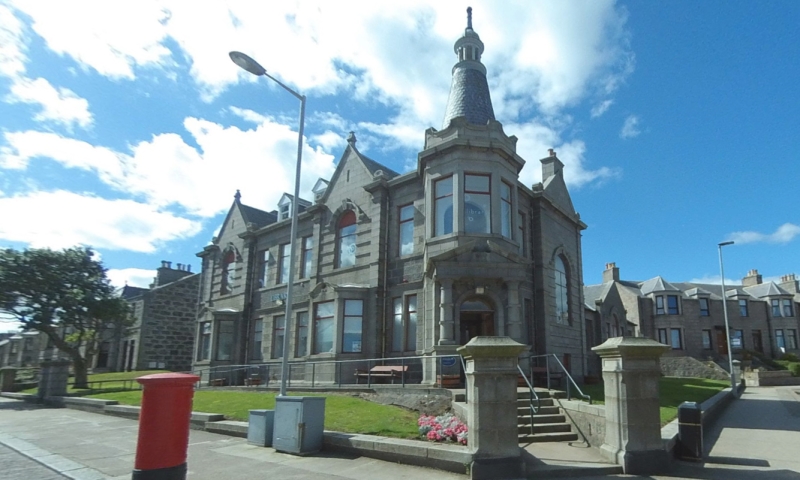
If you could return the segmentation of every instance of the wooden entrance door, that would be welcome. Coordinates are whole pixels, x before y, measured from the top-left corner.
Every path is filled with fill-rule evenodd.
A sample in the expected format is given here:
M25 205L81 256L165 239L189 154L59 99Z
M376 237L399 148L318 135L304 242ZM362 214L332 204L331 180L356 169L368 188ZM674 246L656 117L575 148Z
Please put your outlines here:
M717 337L717 343L720 355L727 355L728 351L727 344L728 344L727 340L725 336L725 329L716 329Z
M760 330L753 330L752 332L753 346L754 350L759 351L757 352L763 353L763 348L761 332Z
M460 340L462 345L467 343L473 338L477 336L494 336L494 317L493 312L462 312L460 319Z

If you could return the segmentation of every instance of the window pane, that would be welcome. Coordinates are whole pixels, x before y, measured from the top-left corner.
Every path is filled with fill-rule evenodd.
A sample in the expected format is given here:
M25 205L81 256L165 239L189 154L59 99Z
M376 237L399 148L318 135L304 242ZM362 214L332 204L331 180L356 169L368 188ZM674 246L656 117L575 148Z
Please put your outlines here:
M556 319L557 323L567 324L569 320L569 309L568 286L568 281L566 273L566 269L563 261L560 257L556 257L555 266L555 285L556 307Z
M273 319L274 324L273 345L272 354L272 358L281 358L283 355L283 348L285 329L285 316L278 316Z
M313 239L311 236L303 237L303 248L301 270L300 278L307 278L310 276L311 272L313 253Z
M362 322L363 302L360 300L345 300L345 311L342 342L342 352L357 353L362 351Z
M511 214L512 210L511 195L511 189L509 185L502 181L500 189L501 189L501 234L507 238L511 238Z
M308 333L308 312L297 312L297 328L296 357L302 357L307 355Z
M711 339L711 335L712 335L710 330L703 330L702 333L703 348L708 350L712 349Z
M231 360L232 358L234 331L234 321L220 321L218 325L219 326L219 330L217 338L217 345L216 360Z
M656 299L656 314L659 315L663 315L665 312L664 304L664 300L663 296L656 296L655 301Z
M290 253L290 244L284 244L279 247L279 269L278 284L288 283Z
M263 327L263 323L262 319L255 319L253 327L252 339L251 354L251 358L255 360L262 360L262 343Z
M356 251L356 225L351 225L341 229L339 233L340 248L339 251L339 268L347 267L355 265Z
M665 329L658 329L659 343L665 344L665 345L669 344L667 337L667 330Z
M453 180L451 177L434 182L434 190L435 204L434 202L435 218L434 235L437 236L452 233L453 229L453 196L452 198Z
M407 296L407 321L406 344L406 350L411 351L416 351L417 323L417 295Z
M784 316L789 317L790 317L794 316L793 311L792 304L792 300L785 299L784 301L783 299L783 312Z
M398 297L393 300L393 320L392 343L392 351L398 352L403 350L403 299Z
M314 327L314 346L313 353L322 353L333 352L334 306L333 301L322 303L316 305L316 311Z
M680 349L682 348L681 343L681 333L680 329L671 329L671 347L674 349Z
M787 329L787 333L786 338L787 349L793 350L797 349L797 336L796 329Z
M740 316L745 317L749 316L748 315L748 304L746 299L740 299L739 302L740 312Z
M778 299L773 299L771 300L772 312L772 316L775 317L781 316L781 310L780 306L779 301Z
M471 175L467 174L469 175L465 175L465 188L464 186L466 192L480 192L489 193L489 185L490 177L485 175Z
M782 329L778 329L775 331L776 335L776 343L778 348L785 348L786 346L783 331Z
M400 209L399 240L399 252L401 256L408 255L413 253L413 236L414 230L413 215L414 209L411 204Z
M678 297L674 295L667 296L668 309L668 313L671 315L676 315L679 313L678 310Z
M700 299L699 300L700 312L701 316L709 316L709 306L708 299L702 298Z

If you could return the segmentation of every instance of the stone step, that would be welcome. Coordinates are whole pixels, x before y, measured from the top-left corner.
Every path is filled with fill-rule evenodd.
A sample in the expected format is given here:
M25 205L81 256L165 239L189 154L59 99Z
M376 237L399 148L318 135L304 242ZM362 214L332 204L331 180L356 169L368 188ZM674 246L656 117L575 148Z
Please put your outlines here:
M537 404L536 400L533 401L534 407L538 406L541 407L551 407L555 406L553 399L549 398L543 398L545 399L540 399ZM521 408L528 408L530 404L529 399L517 399L517 405L518 409Z
M539 414L533 416L533 423L538 424L567 423L565 415L561 414L544 414L538 415ZM531 422L531 417L523 415L518 417L518 424L523 425L529 425Z
M534 424L533 429L534 435L550 433L572 433L571 425L567 423L552 423L548 424ZM530 435L531 430L529 423L528 425L518 425L518 435Z
M578 437L577 433L571 432L561 432L539 433L532 435L520 431L519 437L519 443L529 443L552 442L557 442L578 441Z
M551 415L560 413L560 408L556 406L540 406L536 411L536 415ZM529 406L527 404L523 407L518 407L518 416L529 416L530 412Z

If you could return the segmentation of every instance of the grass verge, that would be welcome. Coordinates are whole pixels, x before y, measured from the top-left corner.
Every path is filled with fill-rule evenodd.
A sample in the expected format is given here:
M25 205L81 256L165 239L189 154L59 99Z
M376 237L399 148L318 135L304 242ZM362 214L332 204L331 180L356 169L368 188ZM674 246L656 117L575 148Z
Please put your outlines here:
M696 378L670 377L660 377L660 416L662 427L677 417L677 408L683 401L694 402L703 402L725 388L730 385L727 381ZM592 398L593 403L604 404L604 385L601 383L593 385L587 385L581 389Z
M92 374L88 376L88 382L103 382L102 385L97 384L93 385L91 390L81 389L76 389L71 385L74 381L74 377L70 377L67 393L69 394L96 391L113 391L122 389L125 385L125 381L129 381L145 375L160 373L168 373L163 370L148 370L144 371L122 372L114 372L98 374ZM33 394L37 393L37 387L24 390L21 392Z

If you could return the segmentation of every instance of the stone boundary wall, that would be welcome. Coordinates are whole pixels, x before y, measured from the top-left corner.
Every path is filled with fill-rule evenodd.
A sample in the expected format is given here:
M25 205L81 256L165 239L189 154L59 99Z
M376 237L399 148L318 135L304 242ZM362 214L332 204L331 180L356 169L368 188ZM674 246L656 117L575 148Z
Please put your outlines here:
M703 362L692 357L685 356L683 357L662 357L660 362L662 375L673 377L686 377L703 378L719 380L728 380L730 374L715 364L711 366Z
M800 377L796 377L792 376L791 372L787 370L767 371L769 370L754 369L756 370L746 370L744 373L744 377L745 381L748 386L775 386L800 385Z

